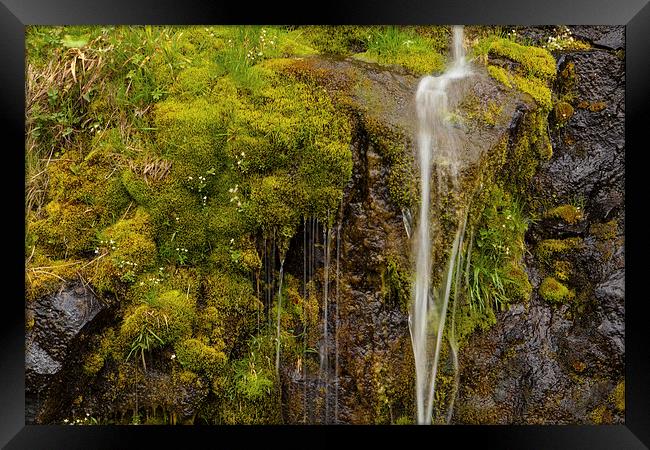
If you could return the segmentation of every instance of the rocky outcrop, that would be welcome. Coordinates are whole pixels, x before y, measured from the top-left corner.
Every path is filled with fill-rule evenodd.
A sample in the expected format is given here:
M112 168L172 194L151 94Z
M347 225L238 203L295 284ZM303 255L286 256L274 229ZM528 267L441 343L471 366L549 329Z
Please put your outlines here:
M541 168L534 180L533 192L548 203L538 211L543 217L545 209L568 203L581 210L578 220L544 219L532 225L526 238L530 254L526 261L532 285L538 289L544 277L552 275L559 258L571 270L565 276L567 286L575 291L575 297L564 303L555 304L543 299L536 289L528 305L519 304L498 315L497 324L487 332L475 335L461 353L462 367L461 385L454 422L461 423L541 423L547 424L616 423L624 420L623 388L624 366L624 233L624 63L614 51L594 50L557 53L558 76L556 95L571 105L571 114L567 121L550 120L554 157ZM622 47L622 27L574 27L576 36L582 33L596 45L614 50ZM545 239L559 241L573 237L580 245L560 257L546 261L536 250Z
M27 305L26 315L29 322L33 322L33 327L26 333L26 349L25 354L27 422L40 421L39 415L47 415L52 413L47 411L60 396L60 390L65 389L65 381L61 376L70 366L74 351L93 321L105 308L90 289L78 283L64 286L55 294L41 298Z

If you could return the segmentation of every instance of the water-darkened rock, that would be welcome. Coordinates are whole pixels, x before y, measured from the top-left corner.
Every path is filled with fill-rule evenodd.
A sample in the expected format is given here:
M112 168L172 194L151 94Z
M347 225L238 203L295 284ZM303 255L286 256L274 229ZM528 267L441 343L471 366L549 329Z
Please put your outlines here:
M586 40L596 46L612 50L625 49L625 26L592 26L577 25L577 26L568 27L576 37Z
M534 179L533 190L550 207L568 203L582 207L583 218L572 224L557 220L540 220L530 227L527 238L531 253L526 259L531 283L537 289L543 278L554 274L553 261L541 260L534 250L542 239L579 238L578 247L562 255L563 263L572 269L565 284L577 294L564 303L556 304L544 300L535 289L529 305L513 305L508 311L498 314L497 324L487 332L476 334L461 352L462 377L454 421L461 423L606 423L623 421L622 412L614 402L614 391L624 377L624 202L624 87L625 83L624 64L617 53L600 50L558 53L558 79L555 93L571 102L575 112L565 124L550 122L554 156L540 170ZM603 47L621 48L621 27L606 27L583 37Z
M82 331L106 307L96 297L90 289L78 283L74 283L62 287L57 293L37 299L34 303L28 304L26 313L33 321L34 325L26 335L25 367L26 371L26 390L28 407L27 420L34 420L40 406L50 393L51 385L55 382L56 376L62 372L68 364L71 350Z

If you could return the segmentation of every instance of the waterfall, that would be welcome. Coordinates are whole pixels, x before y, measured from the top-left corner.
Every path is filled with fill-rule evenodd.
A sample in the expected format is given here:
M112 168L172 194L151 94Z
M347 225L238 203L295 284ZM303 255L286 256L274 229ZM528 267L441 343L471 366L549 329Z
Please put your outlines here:
M279 282L278 292L277 309L277 324L276 347L276 358L275 362L276 374L279 377L281 337L281 320L282 298L282 284L283 278L284 256L280 263Z
M421 198L417 230L414 236L416 263L416 278L409 320L416 372L416 399L418 424L431 424L432 418L436 377L439 356L455 266L459 266L457 259L461 253L466 217L462 220L454 239L442 285L432 289L431 283L432 267L431 259L430 200L432 165L436 168L439 199L445 191L448 181L455 187L457 183L460 148L446 119L449 109L449 96L460 88L453 81L465 78L471 73L465 61L462 26L454 26L453 31L452 64L440 77L426 76L419 83L416 94L416 103L418 124L417 139L417 149L420 168ZM455 347L451 351L455 356Z

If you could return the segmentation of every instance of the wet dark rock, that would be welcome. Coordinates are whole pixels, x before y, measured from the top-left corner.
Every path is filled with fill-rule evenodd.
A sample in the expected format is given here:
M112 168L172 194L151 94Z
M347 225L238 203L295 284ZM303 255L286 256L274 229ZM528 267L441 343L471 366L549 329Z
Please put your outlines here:
M553 200L554 205L583 201L583 219L574 224L546 219L532 224L525 238L532 252L525 260L534 291L529 305L515 305L497 316L497 324L487 332L475 334L461 352L461 384L453 421L457 423L538 423L552 424L620 422L625 420L612 401L612 392L624 376L624 279L624 151L624 89L625 83L624 62L613 52L602 50L558 54L559 73L572 64L575 72L575 80L560 77L556 86L557 95L570 93L575 113L562 128L551 122L551 134L554 156L538 172L533 184L539 197ZM563 304L552 304L542 299L537 292L542 279L550 274L552 269L534 256L534 246L542 239L563 239L569 237L583 238L580 246L562 257L574 267L566 285L576 293L576 297ZM586 34L587 27L572 27L575 35L590 40L596 45L614 49L623 47L623 27L593 27L591 34ZM614 220L614 236L594 235L591 226ZM545 28L527 30L541 39Z
M625 26L590 26L578 25L576 26L570 26L569 28L574 36L585 40L591 43L592 45L612 50L625 49Z
M37 299L36 301L27 305L27 315L34 319L34 325L26 334L25 366L26 372L26 394L28 406L27 421L34 420L41 406L47 398L56 396L57 377L69 367L72 354L83 332L105 307L96 297L91 290L78 283L62 286L57 293Z

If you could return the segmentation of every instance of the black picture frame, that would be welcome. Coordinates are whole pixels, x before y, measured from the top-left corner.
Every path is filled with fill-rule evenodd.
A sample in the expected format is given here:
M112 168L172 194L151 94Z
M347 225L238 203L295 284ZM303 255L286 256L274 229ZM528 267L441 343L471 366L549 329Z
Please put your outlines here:
M644 165L642 159L648 147L647 129L650 119L650 7L647 0L577 0L522 0L422 2L408 1L378 3L370 0L322 3L285 8L274 2L258 5L240 2L150 0L144 1L112 0L101 3L81 0L0 0L0 45L2 49L0 62L1 122L7 129L2 135L3 158L11 160L3 167L2 178L9 181L3 192L4 219L18 227L15 233L6 232L4 239L12 254L3 270L7 285L0 314L0 443L9 449L26 448L128 448L150 444L154 438L158 443L188 446L189 440L202 439L214 446L222 446L224 433L237 435L241 446L248 447L249 438L265 438L269 432L282 432L284 446L310 445L312 433L323 433L331 444L337 446L351 441L338 441L336 436L342 432L361 433L384 443L406 444L424 439L431 445L450 439L457 445L476 443L482 448L533 449L549 448L586 449L640 449L650 447L650 346L645 345L648 317L645 313L646 296L643 289L633 291L635 280L642 288L643 280L634 273L645 268L643 230ZM24 217L24 161L20 161L24 144L24 124L25 26L39 24L146 24L284 23L309 24L506 24L529 25L556 24L591 24L626 25L626 238L630 244L626 249L626 416L624 425L576 426L460 426L438 427L294 427L286 433L288 427L126 427L113 426L71 427L25 424L24 369L24 303L17 299L24 298L23 272L24 248L19 236L24 236L24 224L17 218Z

